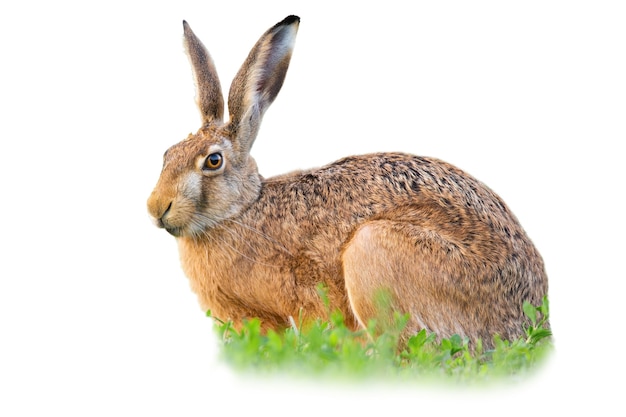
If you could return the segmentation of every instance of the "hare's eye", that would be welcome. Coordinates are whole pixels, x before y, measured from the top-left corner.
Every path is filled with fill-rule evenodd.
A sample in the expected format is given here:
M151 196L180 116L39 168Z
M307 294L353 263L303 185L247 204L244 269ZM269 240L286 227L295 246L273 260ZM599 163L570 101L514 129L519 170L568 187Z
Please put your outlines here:
M223 163L223 157L221 153L211 153L213 154L208 155L205 161L204 165L204 169L209 170L216 170L222 167Z

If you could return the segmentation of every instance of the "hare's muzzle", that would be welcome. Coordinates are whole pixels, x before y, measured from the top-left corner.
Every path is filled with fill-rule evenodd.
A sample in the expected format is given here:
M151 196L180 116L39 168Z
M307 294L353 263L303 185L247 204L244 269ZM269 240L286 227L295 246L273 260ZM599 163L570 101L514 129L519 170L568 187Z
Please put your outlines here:
M149 213L155 225L160 228L164 228L166 231L174 236L179 236L182 229L168 222L168 216L171 211L173 200L160 198L157 192L153 192L148 200L148 204L147 204Z
M165 210L161 216L157 218L158 217L154 217L156 226L160 228L164 228L167 230L166 222L164 220L165 216L167 215L171 208L172 203L170 201L170 203Z

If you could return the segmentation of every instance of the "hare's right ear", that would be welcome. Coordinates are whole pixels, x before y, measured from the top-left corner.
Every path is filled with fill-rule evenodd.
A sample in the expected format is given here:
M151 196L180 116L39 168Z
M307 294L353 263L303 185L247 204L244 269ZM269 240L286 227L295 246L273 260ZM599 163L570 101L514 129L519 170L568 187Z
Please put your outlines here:
M191 29L187 22L183 20L184 32L184 44L192 67L196 88L196 101L201 114L203 124L214 121L219 122L223 122L224 102L219 79L212 59L204 46Z
M234 147L242 154L248 153L258 133L263 114L276 97L282 86L290 61L300 20L298 16L289 16L264 33L254 46L233 81L229 93L228 105L230 116L229 128Z

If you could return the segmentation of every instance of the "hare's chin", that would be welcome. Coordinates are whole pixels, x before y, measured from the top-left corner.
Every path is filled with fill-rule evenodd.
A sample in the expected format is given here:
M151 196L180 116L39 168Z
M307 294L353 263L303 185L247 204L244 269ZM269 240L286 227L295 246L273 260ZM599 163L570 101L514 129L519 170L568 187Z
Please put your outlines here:
M179 237L183 236L184 232L184 229L179 227L165 227L165 230L171 235L175 237Z
M201 229L188 226L183 226L175 227L177 226L166 225L164 228L169 234L177 238L184 237L193 237L197 236L201 234Z
M164 224L163 228L171 235L178 238L183 237L189 237L196 238L200 236L205 233L210 226L202 223L196 222L190 222L192 223L182 226L175 226Z

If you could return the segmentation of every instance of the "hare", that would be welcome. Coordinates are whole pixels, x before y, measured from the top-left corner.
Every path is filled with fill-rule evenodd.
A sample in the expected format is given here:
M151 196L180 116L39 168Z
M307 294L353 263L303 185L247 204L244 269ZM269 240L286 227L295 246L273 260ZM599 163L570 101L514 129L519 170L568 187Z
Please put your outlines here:
M348 325L356 330L381 315L377 294L383 291L387 294L388 317L395 311L410 315L402 339L424 328L441 338L457 334L474 342L480 338L485 346L492 346L494 334L506 339L517 338L524 331L523 301L539 305L549 286L542 258L512 212L492 190L455 166L434 158L398 153L379 153L347 157L323 167L267 178L261 176L250 153L264 114L281 89L289 65L300 19L291 15L266 31L258 40L232 82L228 98L229 121L223 122L224 105L219 80L210 54L184 21L184 43L190 60L197 89L196 100L203 120L200 130L165 151L162 173L146 205L155 223L177 239L182 267L203 309L224 320L232 320L237 328L245 318L259 317L263 330L287 328L294 317L306 322L327 316L329 309L342 311ZM327 289L328 307L320 298L317 288L320 283Z

